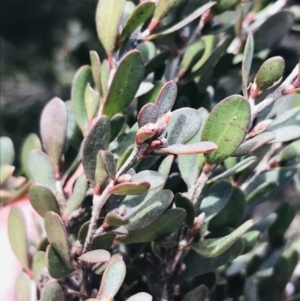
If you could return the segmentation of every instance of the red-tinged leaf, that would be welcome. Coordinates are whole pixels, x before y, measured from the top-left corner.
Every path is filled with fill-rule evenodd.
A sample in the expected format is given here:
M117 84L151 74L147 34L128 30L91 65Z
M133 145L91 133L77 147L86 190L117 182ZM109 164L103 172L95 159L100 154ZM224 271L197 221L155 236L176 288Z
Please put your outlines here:
M156 105L152 103L148 103L142 107L137 117L137 119L139 127L141 127L149 123L155 123L157 120L159 116L159 111L157 105Z
M156 99L155 104L157 105L159 112L159 116L161 116L171 110L175 102L177 95L177 87L176 83L172 80L168 82L167 82L161 89Z
M98 263L107 262L110 258L111 257L109 252L105 250L101 250L97 249L99 250L95 250L85 253L78 258L80 260L89 263Z
M140 181L142 182L131 182L123 183L116 185L111 188L109 192L112 194L121 195L139 195L149 190L151 184L145 181Z
M197 143L185 145L181 144L175 144L168 147L158 149L166 153L177 155L186 155L191 154L206 153L217 149L218 148L216 144L212 142L199 142Z

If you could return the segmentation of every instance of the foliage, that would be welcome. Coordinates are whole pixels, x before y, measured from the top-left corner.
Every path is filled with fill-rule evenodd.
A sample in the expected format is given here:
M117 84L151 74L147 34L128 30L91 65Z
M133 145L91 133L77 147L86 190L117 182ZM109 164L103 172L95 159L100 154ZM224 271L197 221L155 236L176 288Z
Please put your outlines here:
M99 0L96 10L96 28L103 51L99 54L94 50L90 52L90 65L82 66L75 74L71 91L71 101L64 101L57 97L50 100L42 112L40 123L40 138L33 134L25 139L21 152L21 169L14 175L15 149L9 137L0 138L1 156L1 203L5 205L27 193L32 206L40 216L36 223L41 233L41 241L32 241L27 235L21 210L12 207L8 221L8 232L13 251L25 270L18 276L15 289L21 292L24 300L35 300L30 284L35 285L40 300L204 300L289 300L292 294L286 287L298 262L297 244L299 236L288 239L285 235L297 212L291 204L283 202L275 212L260 221L253 222L253 213L258 205L274 198L294 178L300 163L300 108L297 93L300 86L298 65L283 82L285 62L281 56L268 57L275 44L287 34L295 19L289 7L282 11L277 2L266 7L230 0L203 3L180 0L141 1L139 5L123 0L111 1ZM273 26L280 19L280 30ZM224 100L219 90L227 91ZM282 105L288 99L288 105Z

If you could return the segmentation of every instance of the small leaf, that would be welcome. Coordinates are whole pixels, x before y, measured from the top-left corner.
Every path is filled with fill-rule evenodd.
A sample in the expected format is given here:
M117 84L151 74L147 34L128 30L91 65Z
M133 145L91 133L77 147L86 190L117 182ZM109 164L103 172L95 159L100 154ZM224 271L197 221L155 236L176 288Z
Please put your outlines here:
M295 107L281 114L275 119L271 122L267 129L269 131L273 132L276 136L276 138L271 142L274 143L281 142L285 142L299 138L300 138L300 107Z
M151 184L145 181L140 181L142 182L133 182L135 183L129 182L123 183L116 185L111 188L110 187L109 193L113 194L122 195L139 195L149 190Z
M109 261L110 257L110 253L108 251L99 249L97 250L90 251L86 253L77 258L80 260L89 263L101 263Z
M300 140L296 140L285 147L281 150L277 156L276 160L278 163L282 163L286 164L289 161L298 161L300 157Z
M76 180L72 195L70 197L67 202L67 205L65 209L64 214L68 216L69 215L74 211L80 207L83 202L85 198L88 186L87 187L87 182L84 175L80 175Z
M155 103L157 106L159 113L159 117L163 115L171 110L175 102L177 95L177 87L176 83L172 80L168 82L161 88L161 89L156 99Z
M133 295L127 299L125 300L128 301L152 301L153 299L151 295L147 293L143 292L139 292L141 293L138 293L134 295Z
M12 165L14 161L15 153L14 146L12 140L8 137L3 136L1 137L0 138L0 150L1 148L0 157L0 166L5 164Z
M138 205L132 209L129 213L124 216L125 219L129 220L129 223L114 230L114 232L119 233L125 233L125 234L129 233L136 232L150 225L154 221L158 219L169 206L173 199L173 193L169 190L161 190L154 195L147 199L146 199Z
M248 92L247 92L249 76L251 68L253 56L254 48L254 41L252 33L250 32L247 39L243 55L242 66L242 82L243 94L245 98L248 98Z
M294 14L290 11L284 10L276 13L267 18L265 22L255 31L254 36L255 52L258 52L262 50L271 48L275 45L279 43L282 38L288 33L294 21ZM280 22L280 26L277 26L279 22Z
M41 296L41 301L61 301L65 300L62 288L61 287L56 281L49 281L45 286L42 291Z
M199 254L204 257L209 258L216 257L220 255L230 248L253 224L253 220L249 220L243 224L235 230L228 235L224 237L215 239L210 239L200 240L199 242L195 243L192 244L192 248Z
M269 142L274 140L276 137L276 135L272 132L267 132L264 132L252 138L247 140L241 144L238 148L232 155L235 156L241 156L249 154L253 152L263 145Z
M232 186L229 182L225 181L219 181L210 187L205 196L201 202L201 207L200 205L201 212L204 212L206 220L210 220L220 212L222 211L229 201L232 195L233 190Z
M238 95L234 95L224 99L224 100L218 103L211 112L204 126L202 134L202 141L211 141L217 143L218 149L205 155L208 163L213 164L221 162L230 156L239 146L243 141L246 135L251 115L249 103L242 97Z
M215 3L216 2L209 2L211 3L207 3L197 9L192 13L184 19L178 23L163 31L149 36L148 37L147 39L149 40L167 35L176 31L184 27L199 17L206 11L212 7Z
M158 108L155 104L151 103L147 103L149 104L144 105L139 112L138 116L137 117L138 124L140 128L145 125L149 123L155 123L157 120L159 116L159 112Z
M193 300L201 301L205 301L207 297L209 292L208 288L204 285L200 285L189 292L183 297L182 301L195 301Z
M32 269L34 277L34 279L38 287L41 289L40 280L41 273L43 269L47 266L46 253L42 251L36 251L33 257Z
M144 24L152 14L153 13L155 8L155 4L153 2L147 1L142 3L141 3L136 7L127 20L125 24L121 35L121 39L124 40L129 37L130 37L133 32L140 26Z
M112 1L99 0L96 11L96 27L98 35L100 41L107 53L108 57L110 57L114 48L118 32L118 28L120 23L125 3L125 0L110 0ZM109 23L109 29L107 26Z
M115 139L120 133L125 123L125 119L124 115L120 114L115 114L111 119L111 134L110 141L116 140Z
M9 213L7 223L8 235L11 247L15 255L21 264L25 269L29 269L29 261L27 251L28 249L27 238L25 221L21 210L17 207L12 207Z
M257 90L262 91L266 90L270 88L279 82L284 72L285 64L284 60L282 57L276 56L278 57L273 57L267 60L263 63L258 71L254 80L254 82L257 86Z
M56 180L55 179L55 172L53 164L49 157L44 153L43 152L38 150L35 150L30 153L29 160L29 171L33 180L37 183L45 186L51 190L53 192L57 191L56 190L55 185Z
M103 158L104 166L108 176L112 179L114 179L116 174L116 164L114 156L110 151L106 150L102 152L101 153L101 154Z
M105 222L110 226L118 227L129 223L129 220L118 214L112 211L110 212L108 212L105 217Z
M30 187L29 192L29 199L32 206L39 215L44 218L47 212L52 211L60 215L60 210L58 202L55 195L54 194L51 190L44 186L40 184L34 184Z
M150 186L149 190L153 190L156 189L161 186L165 183L165 178L161 173L154 171L148 170L144 170L132 176L132 177L131 181L134 182L144 181L149 183L150 185Z
M246 202L245 197L243 193L239 188L235 187L233 187L232 195L231 196L229 200L226 204L224 208L213 217L209 222L209 230L211 230L223 227L235 227L239 224L242 219L244 215L245 206ZM217 185L218 183L214 184Z
M258 202L260 198L269 194L278 186L278 183L274 182L264 182L255 189L247 196L246 200L248 204L254 203L258 203Z
M243 243L241 239L240 239L232 245L229 249L220 255L216 257L210 258L203 257L198 254L193 250L189 251L184 260L186 267L184 273L184 277L188 278L197 276L198 275L202 275L212 271L225 264L232 261L236 258L242 253L243 249Z
M172 233L179 229L186 217L185 209L177 208L175 209L171 209L166 212L162 215L154 222L147 227L131 235L126 238L121 240L122 243L141 243L154 241L162 239Z
M34 150L42 150L41 142L40 141L37 135L32 133L33 134L28 135L22 145L21 150L21 163L22 169L26 176L29 177L30 177L30 175L28 163L30 153Z
M99 92L100 96L103 96L103 93L101 79L101 64L99 56L97 52L95 51L90 51L90 56L92 73L94 82L97 90Z
M91 82L92 80L92 72L90 67L88 66L82 66L76 73L73 80L72 87L71 96L73 104L76 120L84 136L86 136L89 130L87 112L85 104L85 91L87 84Z
M115 258L111 260L111 261L106 268L104 272L99 290L97 297L98 300L112 300L119 290L124 280L126 273L126 266L122 258L120 257L115 257Z
M110 70L111 72L110 68L109 63L107 59L104 59L101 66L101 81L103 93L103 97L106 97L107 95L108 89L109 87L108 80L109 82Z
M14 288L14 296L13 300L20 301L31 301L32 299L31 281L29 276L25 273L24 272L20 272L17 277Z
M100 150L97 155L96 163L95 174L93 181L94 186L98 189L105 183L108 177L107 171L106 171L103 153L105 151L101 150Z
M224 172L214 177L207 181L207 184L210 184L223 179L227 178L240 172L247 168L255 162L257 161L257 157L253 156L251 156L241 161L235 165Z
M169 12L171 10L183 4L185 0L159 0L155 9L154 15L153 18L157 23L161 21Z
M0 168L0 185L4 184L8 179L12 176L15 169L15 167L10 165L8 165L4 164L6 165L1 165Z
M201 125L201 119L199 115L197 110L190 108L182 108L172 112L168 127L167 128L167 144L170 145L178 143L184 144L191 140L195 136L199 130Z
M65 103L67 110L68 118L67 131L66 135L67 139L65 149L68 149L69 145L71 145L77 149L81 148L82 140L82 133L80 128L78 125L76 120L74 106L72 100L69 100L65 102Z
M57 254L57 255L64 264L71 272L72 268L70 255L69 248L70 248L66 229L64 224L60 217L56 213L52 212L48 212L45 216L45 229L47 234L47 238L53 249ZM49 256L48 257L49 260Z
M99 236L96 236L93 241L92 248L92 250L101 248L102 249L109 250L111 247L116 236L114 233L106 233Z
M215 150L218 148L216 144L212 142L197 142L199 143L187 144L186 145L180 144L174 144L168 147L159 148L160 151L170 154L178 155L182 155L197 154L210 152Z
M55 97L47 103L42 112L40 123L40 131L43 145L47 153L53 162L56 169L58 170L64 146L66 137L67 125L67 110L65 105L63 101L59 98Z
M142 57L138 50L132 50L125 55L120 62L115 74L112 80L104 105L102 113L110 117L117 113L122 112L131 102L133 100L142 80L144 73L144 65Z
M177 208L183 208L186 212L186 216L185 223L191 228L192 228L194 224L195 214L196 214L194 205L191 200L184 196L180 193L177 193L174 201L176 205Z
M83 154L82 162L86 176L91 183L94 183L95 179L95 173L97 157L99 150L105 150L108 148L110 137L110 131L111 127L109 118L106 116L102 116L94 126L88 135L84 143Z
M85 89L85 94L84 101L85 99L85 104L87 115L88 120L90 121L95 117L99 107L100 101L100 96L98 92L91 87L90 83L88 83Z

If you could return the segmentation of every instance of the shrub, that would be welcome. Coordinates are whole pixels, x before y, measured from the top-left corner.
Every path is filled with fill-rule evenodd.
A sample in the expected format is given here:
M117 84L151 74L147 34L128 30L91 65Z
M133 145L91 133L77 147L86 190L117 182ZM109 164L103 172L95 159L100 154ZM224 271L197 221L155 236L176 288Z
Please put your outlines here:
M10 138L1 137L1 202L6 204L27 193L32 206L39 216L35 221L41 238L38 242L27 235L21 210L13 206L8 217L8 233L12 249L25 270L16 279L15 293L25 300L32 300L33 291L40 300L167 300L289 300L293 292L286 288L298 262L297 242L299 235L289 239L285 234L296 214L292 205L283 201L278 208L261 220L253 222L253 213L259 204L272 199L293 179L300 162L300 111L298 93L300 80L297 65L284 82L285 60L278 56L269 57L270 50L286 35L295 20L291 9L282 10L277 3L264 7L255 2L252 9L248 4L230 0L220 0L203 4L181 0L143 1L138 5L122 0L99 0L96 12L96 23L101 49L90 52L91 65L81 67L74 76L70 100L64 102L58 97L51 99L42 112L40 123L40 138L33 134L25 139L21 152L21 170L14 176L14 149Z

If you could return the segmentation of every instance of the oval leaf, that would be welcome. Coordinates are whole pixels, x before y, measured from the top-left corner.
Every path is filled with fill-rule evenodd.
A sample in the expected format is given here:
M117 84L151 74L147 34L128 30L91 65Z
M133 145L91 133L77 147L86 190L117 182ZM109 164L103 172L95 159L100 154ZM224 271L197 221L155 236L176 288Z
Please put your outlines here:
M94 126L88 135L84 143L82 163L87 177L90 182L93 183L95 182L95 173L97 157L99 150L105 150L108 148L110 137L110 133L111 127L109 118L106 116L102 116Z
M49 281L45 286L41 294L41 301L61 301L65 300L63 292L61 286L55 281Z
M175 197L175 201L176 207L183 208L186 212L186 216L185 223L191 228L193 227L194 223L195 216L196 212L195 211L195 207L191 200L184 196L180 193L177 193Z
M177 95L177 87L176 83L172 80L163 85L155 101L155 103L157 106L159 113L159 117L171 110L175 102Z
M65 105L63 101L59 98L55 97L47 103L45 107L42 112L40 123L40 132L44 148L45 148L46 152L52 160L56 169L58 169L60 162L65 143L67 128L67 110Z
M95 250L85 253L77 258L80 260L89 263L101 263L109 261L110 257L110 253L108 251L104 250Z
M138 124L140 128L145 125L149 123L155 123L157 120L159 116L159 112L158 108L155 104L151 103L147 103L149 104L144 105L139 112L138 116L137 117Z
M217 143L218 149L205 155L208 163L213 164L221 162L230 156L239 146L243 141L246 135L251 116L250 105L244 98L238 95L233 95L218 103L211 112L204 126L202 134L202 141L211 141Z
M20 209L16 207L12 207L9 213L7 223L8 235L11 247L14 253L21 264L25 269L29 269L29 261L27 252L28 248L27 240L26 227L24 218L22 213Z
M163 148L159 148L160 151L170 154L179 155L185 155L194 154L205 153L213 151L219 148L217 146L215 143L211 142L199 142L197 143L189 144L185 145L181 144L174 144L168 147Z
M248 91L247 93L248 85L248 81L252 63L254 48L254 41L252 33L250 32L247 39L244 51L242 63L242 84L243 94L245 98L248 98Z
M30 187L29 192L29 199L32 206L40 216L44 218L47 212L52 211L60 215L60 210L58 202L54 194L51 190L44 186L39 184L34 184Z
M165 183L165 178L161 173L154 171L149 170L145 170L133 175L133 176L131 180L132 182L136 182L143 181L147 182L151 185L150 186L149 190L153 190L156 189L161 186Z
M103 95L101 80L101 64L99 56L97 52L95 51L90 51L90 56L91 66L93 78L96 88L100 95L100 96L104 96Z
M141 293L138 293L134 295L133 295L126 300L127 301L152 301L153 298L152 297L150 294L143 292L139 292Z
M29 276L24 272L20 272L17 277L15 283L14 292L14 296L13 300L27 301L31 301L32 299L31 280Z
M135 50L132 50L124 56L119 65L114 76L107 96L104 105L103 110L103 114L110 116L123 111L131 102L133 100L142 80L144 73L144 66L143 59L139 51Z
M126 266L122 258L120 257L116 257L109 263L104 272L99 290L97 297L97 299L102 300L112 300L119 290L124 280L126 273Z
M8 137L6 137L2 136L1 138L0 136L0 150L1 148L0 157L0 166L5 164L12 165L14 161L15 153L14 146L12 140Z
M109 191L109 193L119 195L139 195L149 190L151 184L145 181L140 181L142 182L134 182L136 183L128 182L119 184L112 187Z

